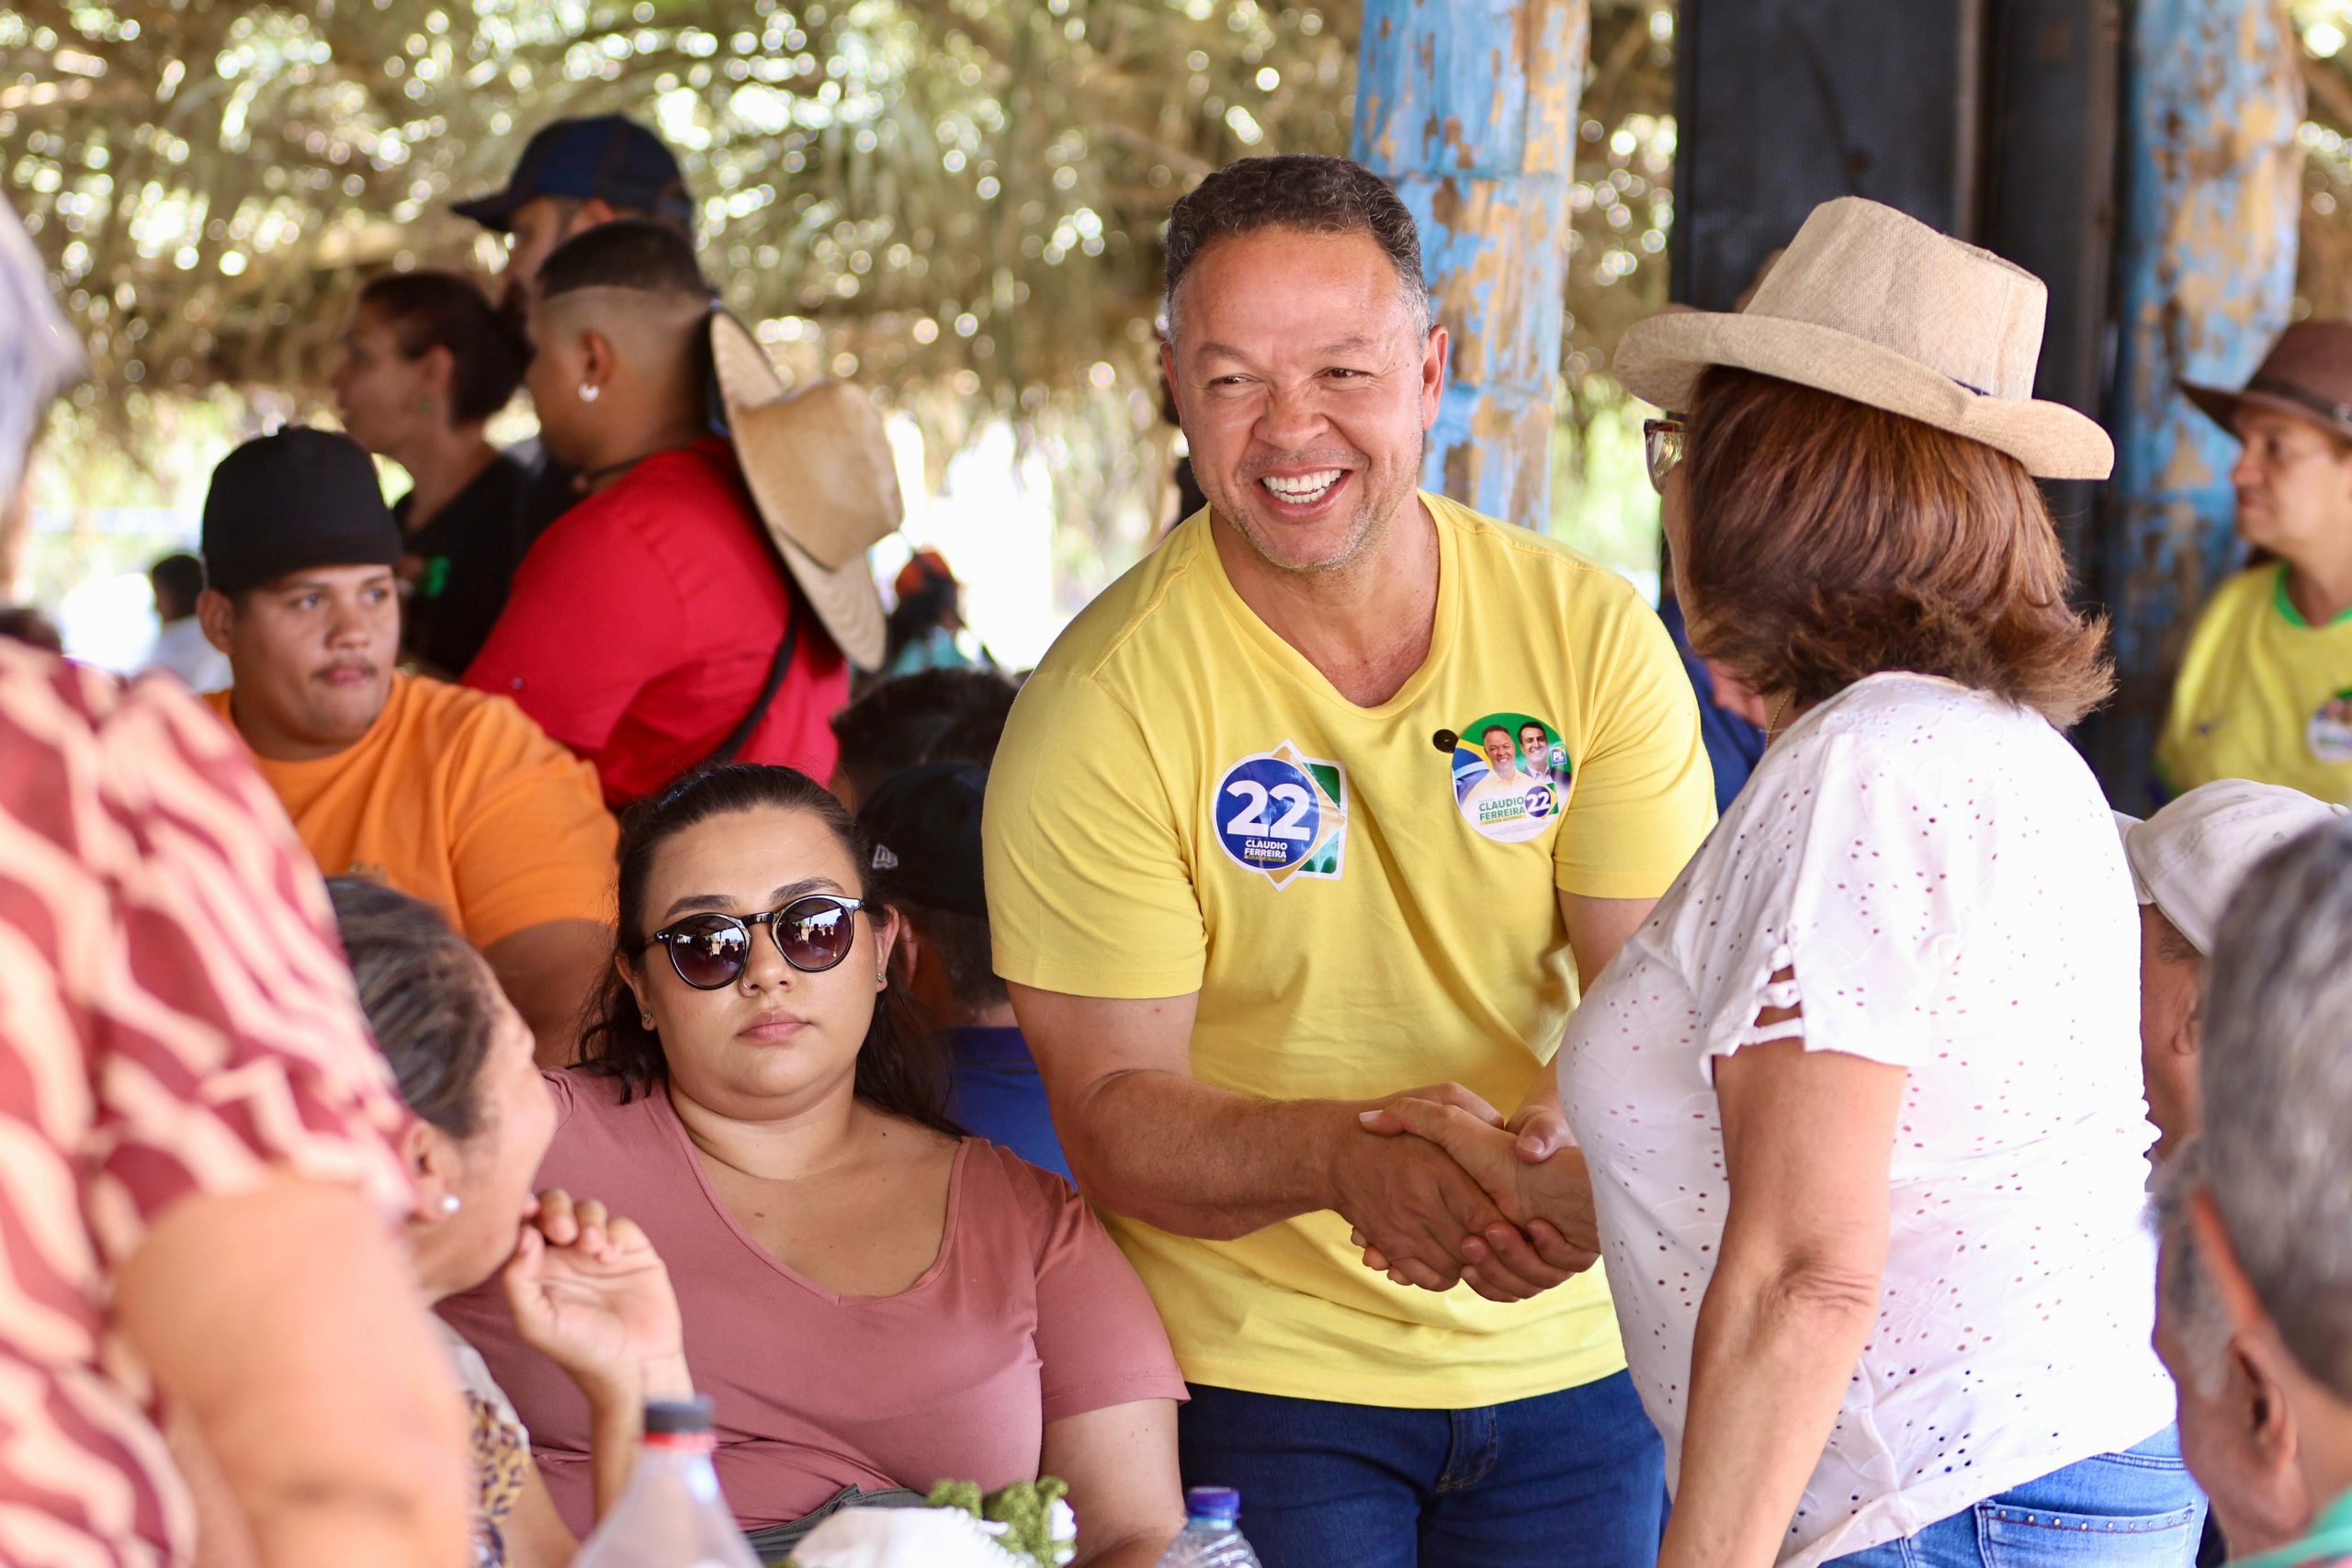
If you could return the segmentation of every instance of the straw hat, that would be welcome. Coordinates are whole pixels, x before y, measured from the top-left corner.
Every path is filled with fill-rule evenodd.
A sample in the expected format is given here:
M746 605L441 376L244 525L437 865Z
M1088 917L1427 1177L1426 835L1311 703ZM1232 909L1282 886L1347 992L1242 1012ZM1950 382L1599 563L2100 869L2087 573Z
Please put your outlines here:
M1887 206L1847 197L1818 206L1738 314L1678 311L1649 318L1627 331L1615 359L1617 378L1634 395L1669 410L1687 410L1701 373L1713 365L1739 367L1837 394L1977 441L2017 457L2036 476L2052 479L2104 479L2113 466L2113 443L2095 422L2073 409L2030 396L2044 325L2047 289L2037 276L1991 254L1946 236Z
M865 392L848 383L826 379L791 394L752 333L723 310L711 317L710 337L717 378L734 448L750 492L777 550L829 634L853 663L866 671L879 668L886 647L885 613L864 552L899 525L903 513L895 465L882 421Z

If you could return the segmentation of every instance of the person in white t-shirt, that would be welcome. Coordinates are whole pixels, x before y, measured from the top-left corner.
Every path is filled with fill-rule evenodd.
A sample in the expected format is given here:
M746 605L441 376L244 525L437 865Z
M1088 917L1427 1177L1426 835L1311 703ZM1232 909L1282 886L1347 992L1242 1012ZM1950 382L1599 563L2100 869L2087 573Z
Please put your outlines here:
M1666 1442L1674 1506L1660 1560L1666 1568L2190 1563L2205 1505L2181 1462L2168 1382L2150 1346L2154 1247L2142 1218L2151 1129L2141 1103L2135 908L2124 857L2098 784L2060 732L2110 690L2102 630L2068 608L2066 564L2033 477L2103 478L2112 446L2087 418L2031 399L2043 290L2031 276L1878 205L1849 197L1818 209L1741 315L1668 314L1634 328L1618 358L1628 389L1684 416L1651 423L1651 457L1693 643L1772 738L1744 793L1575 1014L1556 1062L1575 1146L1532 1163L1508 1134L1426 1103L1374 1114L1377 1127L1434 1134L1520 1224L1539 1214L1602 1251L1636 1388Z
M197 603L205 586L202 564L195 555L180 552L162 558L148 571L160 630L148 657L147 669L169 671L198 694L226 689L233 682L227 657L208 641L197 616Z

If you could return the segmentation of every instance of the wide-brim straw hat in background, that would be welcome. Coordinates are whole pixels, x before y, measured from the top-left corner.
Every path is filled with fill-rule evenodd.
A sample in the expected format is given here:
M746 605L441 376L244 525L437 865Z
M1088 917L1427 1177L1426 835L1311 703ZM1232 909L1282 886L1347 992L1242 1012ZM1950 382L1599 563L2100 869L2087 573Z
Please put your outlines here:
M2016 457L2035 476L2053 479L2105 479L2113 468L2113 442L2096 422L2074 409L2031 397L2046 315L2046 286L2030 273L1990 253L1944 235L1890 207L1854 197L1817 206L1740 312L1679 310L1654 316L1628 329L1615 357L1617 379L1637 397L1668 410L1687 411L1699 378L1713 365L1742 368L1849 398L1984 444Z
M791 393L754 336L735 316L715 310L709 328L715 370L729 430L747 487L775 546L822 625L853 664L867 671L880 668L887 642L884 610L865 551L899 527L904 513L896 468L883 421L863 389L830 378Z

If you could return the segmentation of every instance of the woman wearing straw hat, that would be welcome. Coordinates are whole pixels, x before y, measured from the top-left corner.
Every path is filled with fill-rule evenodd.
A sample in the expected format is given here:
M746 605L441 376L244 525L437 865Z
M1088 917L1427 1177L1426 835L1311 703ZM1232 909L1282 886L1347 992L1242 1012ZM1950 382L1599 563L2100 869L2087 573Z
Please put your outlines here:
M1509 1135L1429 1105L1397 1107L1385 1124L1437 1137L1500 1193L1510 1217L1597 1226L1636 1386L1667 1442L1675 1502L1661 1560L1669 1564L2189 1563L2204 1506L2178 1456L2170 1389L2150 1348L2152 1247L2141 1221L2147 1144L2136 1059L2136 930L2132 884L2098 784L2060 732L2109 690L2102 630L2068 609L2062 552L2032 477L2104 478L2111 445L2090 420L2030 398L2045 294L2033 276L1878 205L1849 197L1817 209L1744 312L1666 314L1634 329L1619 357L1625 385L1680 416L1652 423L1650 454L1694 643L1772 738L1750 784L1576 1015L1557 1061L1579 1150L1522 1164Z

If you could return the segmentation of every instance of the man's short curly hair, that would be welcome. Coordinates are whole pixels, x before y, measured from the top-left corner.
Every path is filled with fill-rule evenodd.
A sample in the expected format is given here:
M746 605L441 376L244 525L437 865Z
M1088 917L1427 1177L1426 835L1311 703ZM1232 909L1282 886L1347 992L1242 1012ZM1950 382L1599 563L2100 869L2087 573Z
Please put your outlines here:
M1416 223L1409 210L1387 183L1371 170L1351 160L1323 155L1290 154L1241 159L1213 174L1173 206L1167 232L1165 316L1171 341L1178 328L1180 283L1202 251L1217 239L1277 227L1320 234L1366 233L1379 244L1397 272L1407 302L1425 332L1432 317Z

